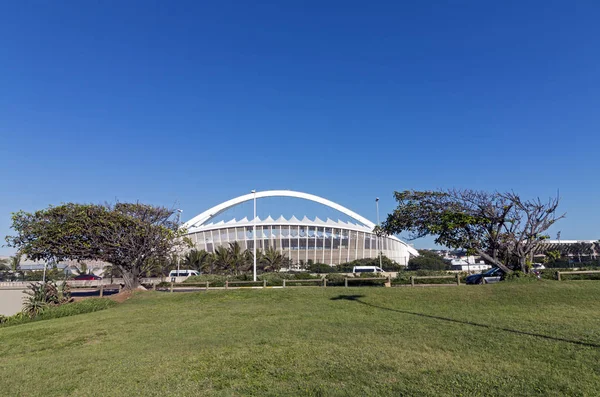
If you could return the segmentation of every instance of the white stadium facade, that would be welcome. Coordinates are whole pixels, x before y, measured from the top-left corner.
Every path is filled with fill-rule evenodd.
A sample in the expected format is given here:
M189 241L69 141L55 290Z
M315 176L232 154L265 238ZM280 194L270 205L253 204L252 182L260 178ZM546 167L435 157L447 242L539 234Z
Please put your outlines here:
M314 262L335 265L359 259L378 257L379 250L387 257L401 265L406 266L410 257L419 255L415 249L394 236L377 237L373 232L376 225L360 215L332 201L310 194L286 190L272 190L246 194L214 206L191 219L183 225L187 230L189 237L197 249L212 252L219 246L226 246L237 241L243 249L252 249L254 241L253 230L256 226L257 249L264 250L270 247L280 251L290 258L294 264ZM333 220L329 218L323 220L316 217L311 219L305 215L300 217L292 216L286 219L282 215L274 219L270 216L263 219L257 217L253 219L247 218L216 221L214 219L229 209L246 202L270 197L288 197L315 202L340 212L348 217L352 221Z

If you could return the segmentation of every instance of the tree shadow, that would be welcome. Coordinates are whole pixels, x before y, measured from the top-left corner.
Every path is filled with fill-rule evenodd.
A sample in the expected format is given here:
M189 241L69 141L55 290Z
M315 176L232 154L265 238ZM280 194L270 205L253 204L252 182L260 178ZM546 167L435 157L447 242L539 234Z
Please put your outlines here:
M357 302L364 305L372 307L377 309L416 316L438 320L489 329L502 331L522 335L537 337L549 340L569 343L591 347L600 348L600 344L589 342L580 341L557 337L525 331L516 330L508 328L473 322L471 321L459 320L446 317L408 311L406 310L394 309L376 305L360 300L365 295L340 295L336 297L330 298L330 300L344 300Z

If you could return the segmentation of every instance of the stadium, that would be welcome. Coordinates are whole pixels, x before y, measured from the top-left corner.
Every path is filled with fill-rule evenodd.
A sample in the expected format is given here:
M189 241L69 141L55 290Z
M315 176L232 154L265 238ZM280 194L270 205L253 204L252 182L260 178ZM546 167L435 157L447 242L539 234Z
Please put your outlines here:
M184 224L188 234L196 249L213 253L218 246L229 246L229 243L238 242L242 249L253 249L254 238L253 230L256 226L257 249L264 250L270 247L280 251L295 264L315 262L335 265L360 259L377 258L380 250L384 256L406 267L411 256L419 256L415 249L394 236L377 237L373 232L376 225L366 218L334 202L311 194L286 190L272 190L246 194L224 202L213 207L192 218ZM305 214L299 217L293 215L286 217L279 215L275 218L270 215L261 218L253 214L240 219L224 216L229 210L244 203L250 202L273 197L281 197L305 200L327 207L348 220L325 218L323 220L313 214L309 217Z

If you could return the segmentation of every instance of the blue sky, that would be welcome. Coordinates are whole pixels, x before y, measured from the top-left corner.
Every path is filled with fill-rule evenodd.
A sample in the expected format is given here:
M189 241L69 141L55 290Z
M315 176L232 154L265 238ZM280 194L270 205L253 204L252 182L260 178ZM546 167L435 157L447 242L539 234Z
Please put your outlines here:
M517 191L527 197L548 197L560 190L563 210L569 215L551 233L561 230L563 239L600 239L599 131L600 87L600 5L596 2L517 1L495 2L470 1L394 2L199 2L4 2L0 7L0 157L4 166L0 178L0 236L10 233L10 211L33 210L64 202L140 201L183 208L185 220L215 204L256 189L294 189L326 197L375 220L374 196L379 196L382 215L394 208L393 191L409 189L464 188ZM425 247L431 244L427 239L416 244ZM0 247L0 255L13 252Z

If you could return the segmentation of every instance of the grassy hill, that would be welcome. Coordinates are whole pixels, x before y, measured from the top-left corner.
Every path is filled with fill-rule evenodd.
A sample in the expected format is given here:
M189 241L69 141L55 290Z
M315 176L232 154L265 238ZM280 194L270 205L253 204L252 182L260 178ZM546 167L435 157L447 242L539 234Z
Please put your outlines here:
M220 395L426 395L431 396L454 395L597 395L600 385L600 283L593 281L543 282L527 285L503 283L496 285L429 288L310 288L225 291L190 293L141 293L114 308L93 313L21 325L0 329L0 395L88 396L103 395Z

